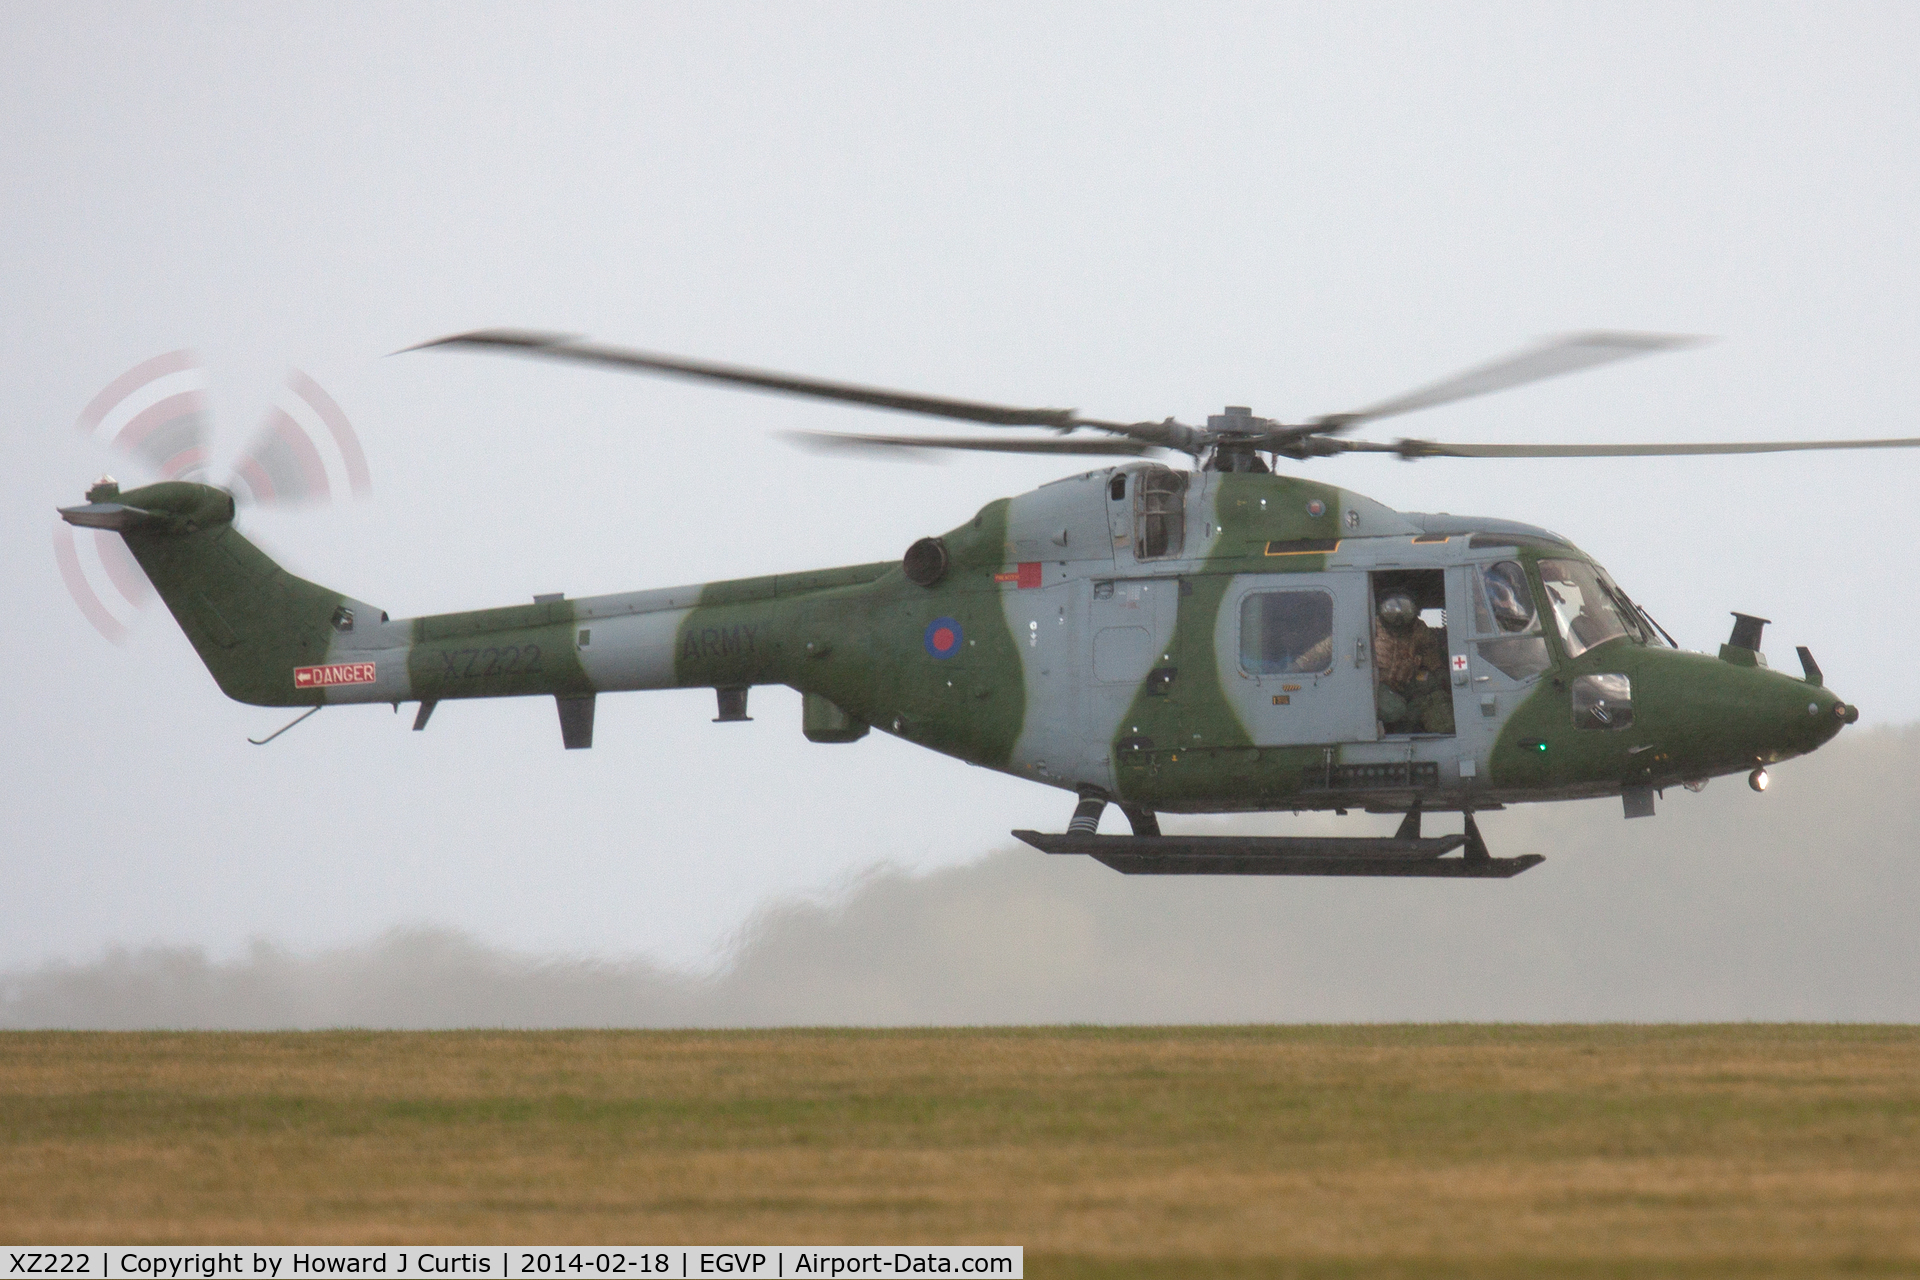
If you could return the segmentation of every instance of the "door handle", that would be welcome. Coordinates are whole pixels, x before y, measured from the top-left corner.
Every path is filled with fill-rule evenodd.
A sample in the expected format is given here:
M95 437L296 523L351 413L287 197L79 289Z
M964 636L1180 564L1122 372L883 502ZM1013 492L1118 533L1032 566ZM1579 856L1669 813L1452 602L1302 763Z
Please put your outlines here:
M1366 666L1366 641L1364 637L1356 639L1353 663L1356 668L1360 668Z

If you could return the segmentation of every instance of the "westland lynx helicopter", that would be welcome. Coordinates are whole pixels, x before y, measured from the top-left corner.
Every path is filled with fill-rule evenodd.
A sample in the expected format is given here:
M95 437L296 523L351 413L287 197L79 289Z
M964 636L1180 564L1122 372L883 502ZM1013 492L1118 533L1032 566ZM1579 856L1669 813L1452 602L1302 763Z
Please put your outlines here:
M216 487L174 480L123 492L105 479L61 515L74 525L117 530L228 697L266 707L417 702L416 730L442 701L455 698L552 696L567 749L590 747L598 693L694 687L716 690L719 723L744 721L752 686L784 683L803 694L803 734L814 743L854 743L874 728L958 758L1078 794L1066 834L1014 833L1045 852L1087 854L1124 873L1511 877L1543 859L1491 856L1473 814L1517 803L1620 795L1627 818L1651 815L1660 790L1742 772L1764 790L1767 765L1818 748L1859 714L1827 689L1806 647L1798 677L1770 670L1759 652L1763 619L1741 614L1717 656L1683 652L1595 561L1560 534L1505 519L1400 512L1353 492L1270 470L1269 463L1367 451L1416 458L1657 456L1919 446L1920 439L1631 445L1476 445L1352 440L1347 433L1377 420L1684 344L1687 339L1610 332L1569 336L1368 408L1287 425L1232 406L1202 426L1096 421L1067 410L1009 408L663 357L534 333L483 330L423 344L548 357L1050 434L1012 437L810 436L815 445L872 450L960 449L1124 458L989 505L945 534L918 538L894 561L406 619L286 573L235 530L233 496ZM1353 809L1405 815L1393 838L1163 836L1156 814ZM1461 834L1422 836L1423 813L1462 812ZM1110 803L1131 823L1131 836L1097 833ZM1193 471L1149 460L1186 453Z

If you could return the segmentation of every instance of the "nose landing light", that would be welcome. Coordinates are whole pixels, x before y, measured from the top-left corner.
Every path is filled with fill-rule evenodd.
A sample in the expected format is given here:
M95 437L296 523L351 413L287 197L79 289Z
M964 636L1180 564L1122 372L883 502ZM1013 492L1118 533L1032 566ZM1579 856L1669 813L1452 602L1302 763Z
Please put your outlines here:
M1752 790L1758 793L1764 793L1770 784L1770 775L1764 767L1760 767L1753 770L1748 779L1748 784Z

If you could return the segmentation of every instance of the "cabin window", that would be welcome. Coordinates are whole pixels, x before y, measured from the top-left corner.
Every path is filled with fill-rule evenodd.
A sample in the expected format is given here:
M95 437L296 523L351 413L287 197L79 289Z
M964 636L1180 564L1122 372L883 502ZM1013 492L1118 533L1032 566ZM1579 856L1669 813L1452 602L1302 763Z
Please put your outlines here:
M1644 640L1644 631L1619 592L1598 567L1583 561L1545 558L1539 562L1541 583L1569 657L1577 657L1592 648L1622 635Z
M1110 499L1114 501L1123 501L1126 495L1126 476L1124 472L1113 476L1109 485Z
M1243 599L1240 611L1240 655L1242 668L1251 674L1311 674L1329 672L1332 667L1332 594L1319 590L1253 592Z
M1137 560L1178 557L1182 552L1184 537L1184 495L1187 483L1187 474L1162 467L1155 467L1135 473L1136 525L1134 546Z

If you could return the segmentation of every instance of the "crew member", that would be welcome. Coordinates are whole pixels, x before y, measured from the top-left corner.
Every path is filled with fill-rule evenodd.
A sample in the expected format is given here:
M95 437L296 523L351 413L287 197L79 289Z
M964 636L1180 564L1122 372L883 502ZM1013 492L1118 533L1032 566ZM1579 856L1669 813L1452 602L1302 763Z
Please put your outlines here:
M1396 591L1380 600L1374 648L1377 671L1376 703L1383 732L1453 734L1455 725L1444 635L1420 620L1418 606L1410 596Z

